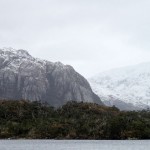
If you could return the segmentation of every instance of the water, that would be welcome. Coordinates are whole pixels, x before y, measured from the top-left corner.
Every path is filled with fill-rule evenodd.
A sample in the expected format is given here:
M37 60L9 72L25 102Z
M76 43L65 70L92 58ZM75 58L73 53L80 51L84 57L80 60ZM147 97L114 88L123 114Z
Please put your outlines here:
M150 150L150 140L144 141L132 141L134 140L128 141L108 141L84 140L45 140L0 140L0 150Z

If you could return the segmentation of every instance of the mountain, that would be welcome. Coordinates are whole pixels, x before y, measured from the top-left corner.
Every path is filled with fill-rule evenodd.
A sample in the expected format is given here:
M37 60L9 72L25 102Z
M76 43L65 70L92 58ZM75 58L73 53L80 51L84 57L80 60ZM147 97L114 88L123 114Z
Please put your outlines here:
M141 107L135 106L131 103L128 103L123 101L118 98L111 96L107 97L108 98L104 97L102 98L101 96L101 99L105 101L102 102L107 106L111 107L114 106L120 109L121 110L129 111L134 110L142 110L143 108L147 108L145 107Z
M93 92L87 80L78 73L72 67L68 65L64 65L59 62L54 63L44 60L38 59L33 57L25 50L19 49L21 50L17 50L10 48L4 48L0 50L0 99L21 99L33 101L37 101L46 102L51 105L56 107L60 106L64 104L68 101L75 101L94 102L99 104L103 104L102 103L99 97L95 94Z
M129 109L133 110L137 109L141 109L150 107L150 63L143 63L133 66L125 67L111 70L106 72L101 73L89 79L89 81L92 87L93 91L94 91L99 95L106 105L114 105L118 106L121 109Z

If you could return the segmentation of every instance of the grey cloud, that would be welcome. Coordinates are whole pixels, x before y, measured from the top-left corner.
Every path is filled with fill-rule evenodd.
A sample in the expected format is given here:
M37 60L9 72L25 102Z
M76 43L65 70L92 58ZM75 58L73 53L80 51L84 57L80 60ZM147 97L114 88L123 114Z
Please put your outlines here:
M79 72L87 77L99 72L116 67L134 64L144 61L149 61L150 57L150 28L149 30L150 22L150 12L149 8L150 4L149 0L140 1L142 0L106 0L62 0L22 0L0 0L0 47L5 47L10 46L18 49L20 48L27 49L33 56L38 57L52 61L61 61L65 63L69 63L75 67Z

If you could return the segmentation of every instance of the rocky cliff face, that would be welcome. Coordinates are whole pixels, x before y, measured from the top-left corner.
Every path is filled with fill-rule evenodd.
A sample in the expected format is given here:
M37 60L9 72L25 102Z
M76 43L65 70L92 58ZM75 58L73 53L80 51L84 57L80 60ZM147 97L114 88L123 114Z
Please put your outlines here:
M102 104L98 96L93 93L89 84L86 79L76 72L72 67L68 65L64 65L59 62L54 63L47 61L34 58L25 50L15 50L11 48L7 48L3 49L0 49L0 99L22 99L34 101L39 101L46 102L55 107L60 106L71 100L75 101L79 101L94 102L100 104Z

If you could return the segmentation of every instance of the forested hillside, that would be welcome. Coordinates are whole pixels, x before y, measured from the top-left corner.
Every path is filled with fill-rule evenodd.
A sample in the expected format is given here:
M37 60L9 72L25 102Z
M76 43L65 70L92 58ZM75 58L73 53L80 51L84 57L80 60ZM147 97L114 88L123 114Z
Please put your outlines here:
M31 102L20 100L22 101L12 101L0 100L0 138L3 139L7 138L14 139L18 138L37 139L150 139L150 110L136 112L134 111L130 112L126 112L120 111L115 107L110 107L100 106L96 104L88 103L84 103L70 102L58 109L48 106L50 105L43 104L36 102Z

